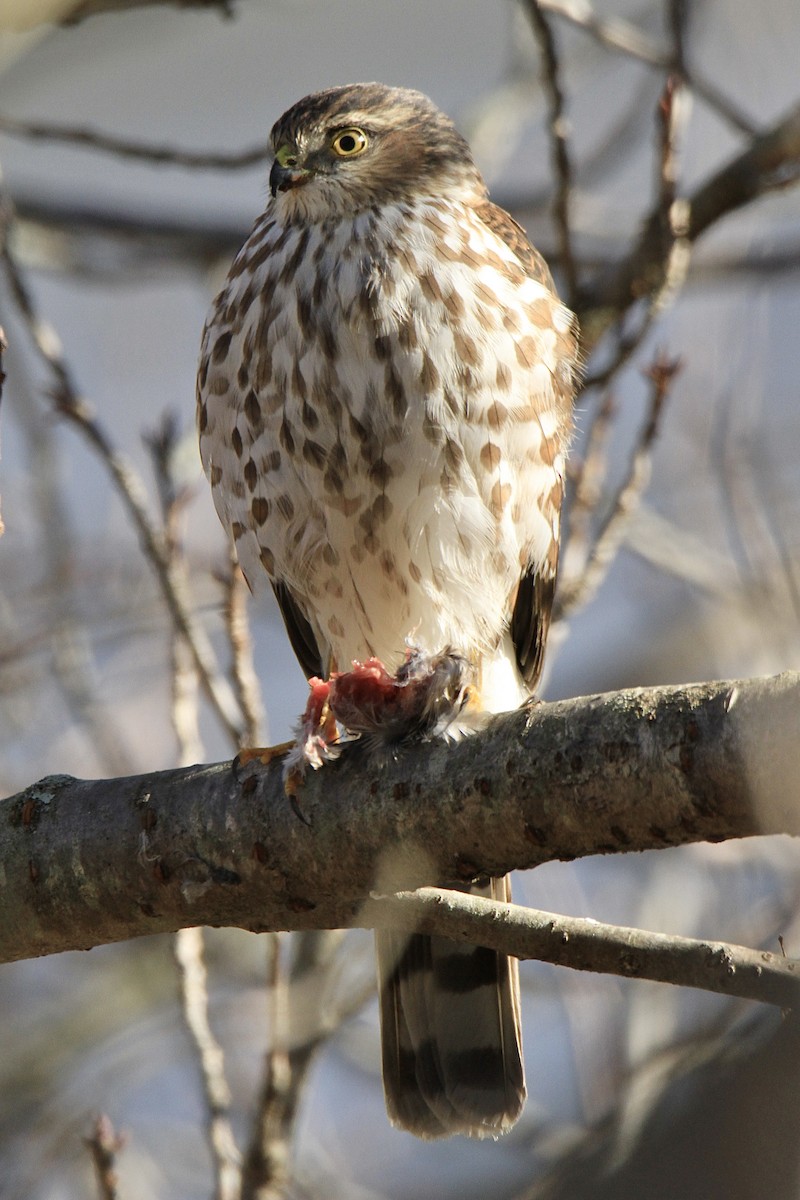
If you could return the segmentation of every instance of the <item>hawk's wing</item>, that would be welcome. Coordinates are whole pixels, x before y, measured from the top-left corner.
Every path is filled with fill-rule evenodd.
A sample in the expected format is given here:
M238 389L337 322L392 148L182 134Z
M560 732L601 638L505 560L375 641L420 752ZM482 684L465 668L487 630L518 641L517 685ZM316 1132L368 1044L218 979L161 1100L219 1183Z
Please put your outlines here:
M503 209L487 199L475 208L476 214L485 225L508 246L517 258L527 274L545 287L556 296L555 288L551 273L544 259L531 244L524 229Z
M283 582L272 582L273 589L286 629L292 648L307 678L324 675L325 669L317 641L312 626L293 597L288 587Z
M514 602L510 630L518 666L526 686L533 692L542 670L545 644L549 628L558 564L558 538L554 539L547 562L537 568L532 562L521 576ZM557 299L552 276L544 259L530 243L524 230L506 211L487 200L476 208L476 212L485 225L510 248L528 275L544 285ZM570 409L572 404L572 388L554 378L553 382L558 405Z
M525 685L533 693L543 667L545 645L549 628L556 580L556 568L551 575L531 570L524 573L520 579L513 610L510 629L518 666Z

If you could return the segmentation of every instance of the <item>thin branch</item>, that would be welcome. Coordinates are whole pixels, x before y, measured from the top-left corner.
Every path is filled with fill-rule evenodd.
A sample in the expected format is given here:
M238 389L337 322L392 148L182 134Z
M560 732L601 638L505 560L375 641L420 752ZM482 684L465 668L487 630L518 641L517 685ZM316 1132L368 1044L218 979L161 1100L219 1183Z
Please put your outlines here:
M179 969L180 989L184 1018L198 1056L207 1111L209 1141L215 1170L215 1200L239 1200L241 1180L241 1157L234 1137L230 1120L231 1095L225 1074L223 1052L211 1029L208 1017L207 973L204 958L204 938L201 928L191 927L178 930L174 942L174 956Z
M28 140L62 144L79 149L88 149L126 159L160 165L190 169L230 171L249 168L267 161L271 153L270 144L262 142L247 149L233 153L188 151L166 145L157 145L123 139L101 131L81 126L67 126L46 122L24 120L0 114L0 133Z
M650 220L659 231L660 253L657 284L648 295L644 312L634 330L620 332L615 352L609 364L584 380L584 389L605 386L641 345L656 319L674 299L685 283L690 263L691 245L688 235L690 209L687 202L676 195L678 167L677 141L686 117L687 95L677 76L670 76L666 81L658 107L659 150L657 180L657 198ZM623 310L618 315L618 328L622 331Z
M247 586L233 547L230 547L228 570L223 582L224 590L224 620L231 656L231 671L235 695L243 716L242 746L258 746L263 744L265 723L265 712L259 680L254 667L252 642L247 611Z
M540 49L543 65L544 84L549 106L549 132L553 165L556 178L556 190L553 202L553 212L557 238L559 262L565 276L567 301L570 307L575 307L578 288L578 277L572 242L570 215L570 204L573 182L573 175L568 142L569 126L565 112L564 97L560 76L560 65L553 33L538 0L526 0L525 7Z
M240 1156L230 1121L231 1094L226 1078L223 1052L211 1029L208 1008L208 994L204 933L200 927L179 929L175 935L173 949L178 975L182 1015L199 1064L206 1107L208 1140L214 1172L215 1187L214 1200L240 1200L241 1180ZM176 450L179 443L178 424L173 416L165 414L159 429L143 438L151 454L162 509L165 554L174 573L185 585L188 581L183 532L185 505L190 490L175 477ZM186 639L172 626L170 632L170 652L172 691L171 718L178 745L180 763L185 765L202 760L203 748L199 730L197 675Z
M8 346L4 330L0 325L0 406L2 403L2 398L6 376L4 368L4 359ZM1 508L0 510L0 537L2 537L4 530L4 525ZM6 230L0 230L0 236L5 240Z
M247 236L247 225L232 218L226 222L219 213L210 221L185 212L172 218L124 209L115 204L112 209L92 204L66 202L52 196L19 194L15 195L16 227L20 232L15 249L17 261L26 265L98 273L105 269L111 277L130 277L144 271L174 271L177 263L202 274L218 262L229 261ZM37 255L37 244L44 241L45 250ZM112 265L104 269L106 259Z
M562 547L560 557L558 590L562 595L567 593L584 571L592 550L594 540L593 531L607 473L609 469L608 452L616 410L614 393L609 388L595 406L587 425L581 457L573 450L567 463L568 501L563 521ZM553 615L555 620L559 620L560 608ZM560 606L564 601L557 599L555 605Z
M628 21L618 17L599 17L587 0L538 0L540 7L565 20L589 34L605 48L618 51L656 67L668 66L665 55L657 43Z
M73 25L98 14L107 13L117 13L123 10L128 10L165 5L176 8L215 10L223 17L233 16L235 0L77 0L68 12L61 17L61 25Z
M686 59L686 43L689 24L690 10L687 0L667 0L665 10L668 29L670 37L670 71L683 82L687 80L688 70Z
M537 0L542 9L560 17L587 33L606 49L617 51L660 69L672 69L674 60L670 53L661 50L657 43L633 25L618 17L603 18L597 15L587 0ZM752 137L758 133L758 127L744 111L713 84L696 74L687 71L684 78L696 94L738 131Z
M4 357L8 348L8 344L4 330L0 325L0 405L2 402L2 398L6 376L4 368Z
M286 1098L291 1085L291 1073L289 1032L290 1020L288 977L282 958L282 939L277 932L269 937L267 987L270 1039L263 1082L258 1101L254 1123L243 1171L241 1200L265 1200L283 1195L289 1179L291 1134L291 1125L285 1122Z
M282 962L280 934L268 934L268 988L270 1041L250 1144L242 1165L229 1118L230 1094L225 1076L223 1054L210 1029L203 930L194 928L177 931L174 950L181 969L181 992L186 1023L199 1057L207 1106L209 1140L215 1175L215 1200L276 1200L285 1194L291 1177L290 1160L293 1131L304 1080L319 1043L319 1027L311 1041L296 1030L303 1006L288 1000L292 982ZM246 721L245 744L258 745L263 714L258 681L253 666L246 605L246 584L232 552L226 583L225 623L231 650L234 685ZM185 582L188 577L183 545L182 519L189 492L175 477L174 467L179 439L176 420L166 416L159 431L145 439L152 453L165 527L165 544L170 564ZM173 630L171 645L173 692L172 717L179 744L182 764L199 761L202 755L198 726L196 674L187 658L188 647L182 636ZM327 939L330 935L313 931L296 935L301 939Z
M620 484L604 518L597 530L582 566L571 570L559 584L554 611L554 620L562 619L587 603L597 592L622 542L629 520L639 505L650 478L652 448L660 426L660 421L672 383L680 367L680 362L659 354L646 372L651 384L647 415L637 440L626 475Z
M687 235L692 242L714 223L729 213L773 191L793 186L800 180L800 105L796 105L770 129L754 139L744 152L732 160L709 180L689 199L690 219ZM646 228L642 244L646 246L649 232Z
M119 1200L116 1156L126 1143L125 1135L117 1135L108 1115L101 1114L96 1119L92 1135L83 1140L90 1152L95 1170L98 1189L99 1200Z
M188 590L189 580L184 545L184 513L191 490L176 479L174 467L179 438L177 421L172 414L166 413L157 431L144 435L143 440L151 455L161 508L163 525L162 546L173 578L184 590ZM171 696L170 716L178 747L178 763L184 766L203 759L203 746L199 731L198 678L191 649L183 635L171 623L169 633Z
M85 615L77 601L74 585L75 548L71 523L67 512L51 422L43 422L35 388L23 386L16 390L17 413L31 460L30 470L38 485L30 495L41 539L35 550L43 566L38 588L39 597L48 592L51 599L46 631L42 636L51 667L53 680L60 690L70 714L89 742L102 769L111 774L124 774L134 768L112 712L98 700L92 650L85 626ZM8 254L14 211L7 199L0 194L0 260ZM15 648L24 654L31 649L17 638Z
M153 567L171 618L192 649L192 656L204 689L224 728L237 743L240 737L240 715L233 692L218 671L211 643L191 612L183 585L171 566L161 537L148 514L145 490L136 472L117 450L87 402L81 399L67 363L57 346L55 336L41 321L35 309L31 293L6 243L2 250L2 259L17 308L26 325L34 347L54 379L53 403L57 412L71 421L94 448L108 470L137 533L145 556Z
M684 201L686 243L693 243L709 228L724 217L772 191L792 186L800 180L800 106L796 106L769 130L754 139L743 152L714 174ZM660 293L667 280L668 270L665 262L662 215L659 208L651 214L637 243L625 261L616 268L611 276L600 277L592 286L590 294L585 289L581 321L584 345L589 348L641 297Z
M800 1006L800 960L740 946L640 930L526 908L460 892L432 888L386 896L374 895L363 914L364 920L413 932L432 933L461 941L478 944L524 960L535 959L580 970L679 985L789 1008Z
M359 989L344 1005L332 1003L327 984L336 967L344 931L303 930L294 934L291 940L291 965L283 967L277 976L278 986L272 1006L273 1043L268 1060L270 1068L261 1096L246 1168L242 1200L265 1200L285 1196L289 1178L289 1159L292 1139L307 1076L317 1053L347 1018L359 1010L375 991L374 977L366 988ZM276 1049L283 1051L273 1066Z
M552 860L762 834L800 832L800 674L788 673L771 679L635 690L549 704L495 718L485 731L454 745L435 742L404 748L388 759L356 742L334 763L310 774L298 799L305 820L300 820L284 794L280 761L242 776L225 763L110 781L50 777L0 804L0 962L94 945L195 925L231 925L253 930L341 928L357 923L367 895L507 873Z

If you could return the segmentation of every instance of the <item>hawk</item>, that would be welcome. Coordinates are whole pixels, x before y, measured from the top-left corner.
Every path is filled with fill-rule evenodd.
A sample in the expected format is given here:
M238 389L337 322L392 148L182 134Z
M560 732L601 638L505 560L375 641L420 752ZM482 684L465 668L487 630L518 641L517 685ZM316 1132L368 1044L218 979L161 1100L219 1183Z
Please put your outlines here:
M575 318L559 301L547 265L511 216L492 202L464 138L428 98L415 91L370 83L334 87L298 101L274 124L268 203L233 264L205 326L198 379L198 422L201 453L219 517L232 537L249 586L269 578L296 655L307 676L325 675L356 660L379 659L392 671L402 665L409 639L433 655L449 649L473 665L480 705L487 712L511 711L531 696L540 675L557 569L560 511L578 353ZM517 960L439 938L377 933L384 1087L392 1121L426 1139L448 1135L497 1136L517 1119L525 1098ZM507 879L486 884L491 895L508 898Z

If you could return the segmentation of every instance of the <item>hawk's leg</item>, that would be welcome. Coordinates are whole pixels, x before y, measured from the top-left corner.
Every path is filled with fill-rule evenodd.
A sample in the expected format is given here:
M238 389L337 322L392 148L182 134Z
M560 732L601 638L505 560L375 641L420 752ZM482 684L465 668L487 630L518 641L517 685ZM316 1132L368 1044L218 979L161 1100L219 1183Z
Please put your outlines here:
M286 755L294 745L294 741L286 741L267 747L249 747L241 749L235 757L232 764L234 772L255 762L267 767L275 760Z

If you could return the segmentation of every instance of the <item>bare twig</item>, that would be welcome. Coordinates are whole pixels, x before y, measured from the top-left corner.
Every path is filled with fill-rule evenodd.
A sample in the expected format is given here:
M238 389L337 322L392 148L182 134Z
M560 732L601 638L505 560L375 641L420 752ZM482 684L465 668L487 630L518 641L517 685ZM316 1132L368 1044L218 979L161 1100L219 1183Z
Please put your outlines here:
M317 1053L334 1031L353 1013L360 1009L376 988L373 980L366 989L359 989L345 1005L331 1003L327 984L334 969L344 933L340 930L304 930L294 934L291 940L291 961L289 967L281 961L279 972L270 974L270 988L274 989L271 1007L271 1027L273 1031L266 1076L247 1160L242 1200L266 1200L284 1195L289 1181L291 1140L308 1072Z
M118 1183L116 1168L116 1156L126 1143L126 1136L116 1134L110 1119L107 1115L101 1114L96 1119L92 1135L83 1140L90 1152L95 1169L98 1188L99 1200L119 1200Z
M670 70L673 75L677 75L683 83L687 79L688 71L686 59L686 38L689 22L690 10L687 0L667 0L665 12L668 30L670 37Z
M77 0L61 20L62 25L71 25L96 15L103 13L164 5L177 8L216 10L221 16L228 17L232 16L234 11L234 0Z
M564 98L560 77L560 66L554 36L538 0L526 0L525 6L541 52L545 88L548 99L551 152L556 179L556 190L553 202L553 212L557 238L559 261L565 277L567 301L570 307L575 307L578 287L577 269L573 250L570 217L570 204L572 189L572 169L568 141L569 125L565 113Z
M165 145L156 145L123 139L91 128L59 125L54 123L24 120L0 114L0 133L29 140L60 143L77 148L91 150L149 164L203 170L232 170L245 169L267 161L271 152L269 143L262 143L234 153L192 152Z
M374 895L364 913L364 920L416 932L433 933L457 940L483 945L521 959L537 959L577 969L692 987L787 1008L800 1006L800 960L745 947L609 925L594 920L544 912L451 890L424 888L416 891L384 896Z
M592 527L595 520L608 467L609 440L613 430L613 421L616 415L615 399L611 390L607 390L595 408L587 426L582 454L580 458L573 451L567 464L568 492L569 499L565 516L559 571L559 589L569 589L570 582L581 574L590 555L592 542ZM559 615L556 611L553 615L557 621Z
M254 667L247 607L247 587L234 551L231 546L227 574L223 582L225 591L224 606L224 616L231 656L231 669L234 690L243 716L242 746L258 746L263 744L265 720L265 714L259 681Z
M6 337L3 329L0 325L0 405L2 402L2 397L6 376L4 369L4 357L8 347ZM2 536L4 531L4 525L2 516L2 512L0 509L0 536Z
M145 436L144 441L151 453L162 512L164 553L173 578L184 590L188 590L188 574L183 542L183 516L190 489L175 478L174 463L179 438L177 423L172 414L165 414L159 430ZM181 766L200 761L204 754L199 731L198 678L191 649L182 633L170 624L171 695L171 720L178 744L178 760Z
M8 344L4 330L0 325L0 403L2 403L2 397L6 376L3 364L5 354L8 348Z
M203 929L196 927L177 930L174 942L174 955L178 969L182 1014L199 1063L207 1112L208 1141L214 1169L215 1187L214 1200L239 1200L241 1184L240 1157L230 1121L231 1096L225 1073L223 1052L211 1029L208 1010L208 992ZM189 490L176 479L174 468L178 431L176 420L167 413L156 432L144 438L151 453L163 516L165 553L176 578L187 581L187 569L183 541L182 517ZM178 744L180 762L184 765L201 760L203 753L198 721L197 674L186 639L172 626L170 647L172 690L171 718Z
M649 480L652 447L658 431L661 417L671 384L680 367L679 360L669 360L664 354L658 354L646 373L651 382L650 400L646 419L638 437L625 478L619 486L611 504L595 535L591 549L582 567L559 584L554 615L557 620L563 618L588 601L596 593L610 566L622 541L628 520L640 501Z
M596 14L588 0L537 0L542 9L560 17L583 30L607 49L618 51L660 69L671 69L674 64L673 56L668 52L662 51L658 44L630 23L619 17L601 17ZM713 84L696 74L687 72L685 78L692 90L736 129L751 137L758 133L758 127L742 109Z
M132 764L111 712L98 701L91 648L80 608L76 601L73 578L75 550L71 526L63 500L51 426L41 421L41 409L34 403L32 390L23 386L17 390L17 413L31 456L32 470L39 483L31 495L43 539L40 551L43 574L40 580L40 593L50 591L52 604L43 640L49 650L54 678L76 723L83 728L103 769L112 774L123 774L132 769ZM8 256L10 234L14 211L9 199L0 193L0 260ZM14 650L26 650L17 645Z
M729 213L772 191L794 186L800 179L800 105L797 105L770 129L755 138L745 151L720 170L690 198L690 218L688 237L693 241L714 223ZM642 243L647 243L648 229Z
M800 177L800 106L796 106L769 130L753 139L746 150L718 171L683 202L686 243L692 243L714 224L727 215L771 191L795 185ZM641 297L651 295L658 297L668 278L668 263L665 259L662 212L659 207L651 215L638 242L611 278L600 276L589 290L583 288L582 330L584 344L589 348Z
M599 17L587 0L538 0L540 7L582 29L606 48L618 51L657 67L667 66L666 59L658 44L629 22L619 17Z
M239 1200L241 1177L240 1156L230 1122L231 1095L225 1075L223 1052L211 1029L208 1018L207 974L204 959L204 940L201 928L191 927L178 931L174 943L174 955L179 968L182 1006L185 1021L198 1055L207 1109L209 1140L215 1167L215 1200Z
M554 613L556 619L568 615L595 595L616 554L630 518L643 494L650 476L650 453L669 386L679 366L660 353L647 372L653 384L648 415L632 455L629 469L592 541L590 531L599 498L603 452L611 395L599 409L589 433L583 469L578 478L573 505L569 517L569 534L577 533L577 541L569 540ZM682 286L688 272L690 249L687 234L688 213L684 202L677 197L678 158L677 143L684 116L685 93L678 75L667 79L658 110L659 143L657 193L654 215L661 227L663 248L663 277L659 287L651 296L637 330L622 335L609 364L586 381L586 389L607 383L641 344L657 315ZM683 70L683 0L673 0L671 10L673 22L674 61L678 69Z
M691 244L688 234L690 214L689 204L676 196L677 172L677 140L685 118L686 94L677 76L669 76L658 106L659 147L657 197L650 223L659 231L660 254L657 263L653 263L652 289L648 295L644 312L633 330L620 332L610 363L585 379L584 388L605 386L641 345L656 319L667 305L671 303L685 282L689 267ZM625 309L618 312L618 328L622 331L622 319Z
M290 1164L289 1160L291 1125L286 1118L286 1099L291 1083L290 1045L289 1040L290 1016L287 972L282 959L282 939L278 933L272 933L268 941L268 962L267 985L270 1039L264 1075L248 1150L245 1159L242 1181L242 1200L266 1200L282 1196L288 1183Z
M138 534L144 554L153 567L171 618L192 649L192 657L205 690L222 724L236 743L240 737L240 714L232 691L218 670L210 642L190 611L184 587L171 566L161 537L148 514L145 490L137 474L115 447L88 404L80 398L66 361L57 346L54 334L39 319L30 293L13 256L5 244L2 259L17 307L26 324L34 346L56 382L52 397L55 410L74 424L97 452L108 470Z

